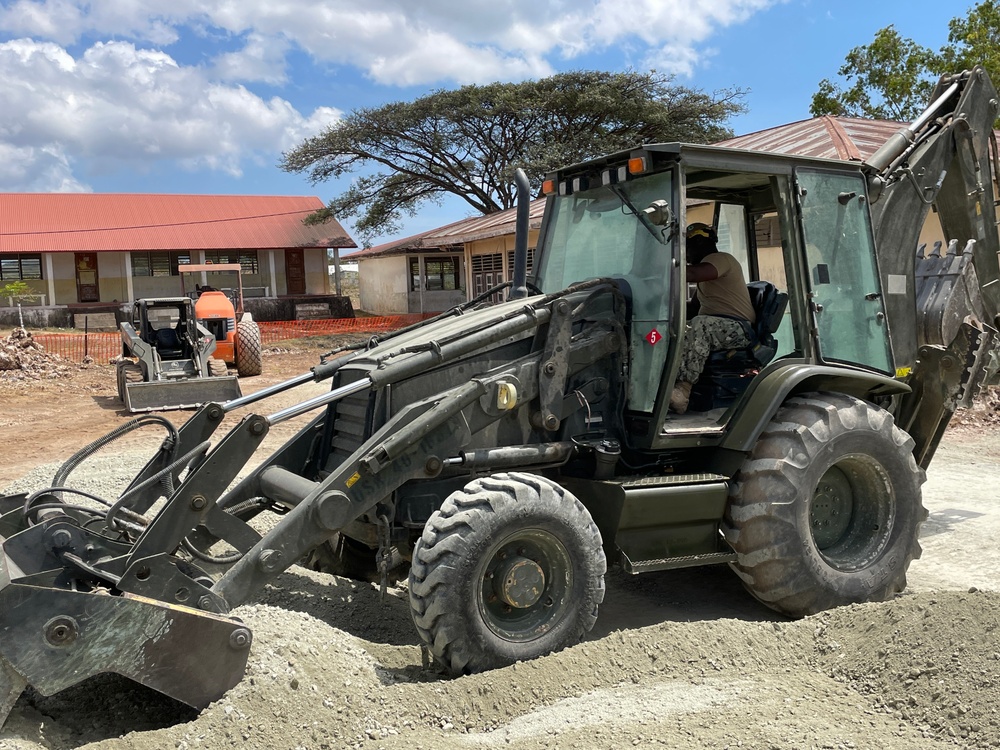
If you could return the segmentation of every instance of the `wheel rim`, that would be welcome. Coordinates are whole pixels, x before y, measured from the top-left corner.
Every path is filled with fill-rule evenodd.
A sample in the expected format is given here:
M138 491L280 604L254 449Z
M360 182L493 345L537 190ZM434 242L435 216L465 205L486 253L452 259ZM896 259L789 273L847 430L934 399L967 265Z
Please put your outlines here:
M483 621L497 636L513 642L524 642L532 640L550 631L555 623L563 617L570 605L568 594L572 587L573 571L569 554L565 546L552 533L539 529L526 529L511 534L493 546L478 581L477 599Z
M850 455L842 458L825 472L818 483L811 500L809 521L813 540L822 558L834 568L844 571L855 571L865 567L877 558L888 542L895 515L896 499L886 471L878 461L866 455Z

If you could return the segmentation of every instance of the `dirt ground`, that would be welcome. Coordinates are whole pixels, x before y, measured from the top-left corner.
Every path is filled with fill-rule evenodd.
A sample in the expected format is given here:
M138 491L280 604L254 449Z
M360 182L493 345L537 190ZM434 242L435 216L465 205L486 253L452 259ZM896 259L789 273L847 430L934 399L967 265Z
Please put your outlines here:
M627 576L612 569L597 626L586 642L549 657L480 675L444 680L424 666L403 587L391 588L384 603L375 587L294 567L237 614L255 632L247 676L221 700L199 713L114 676L103 677L49 698L27 690L0 732L0 749L134 748L138 750L252 748L317 750L323 748L470 748L498 745L521 749L650 747L749 748L877 748L1000 747L1000 507L994 482L1000 481L1000 410L990 402L959 418L935 456L923 495L931 515L922 530L923 557L911 566L908 591L892 602L844 608L797 621L787 621L753 601L726 567ZM0 370L0 491L42 486L62 462L85 444L128 420L116 398L113 371L108 365L55 363L35 374ZM272 348L266 354L263 376L243 381L244 393L307 371L330 340ZM118 452L109 447L79 479L106 487L125 480L162 435L155 433ZM264 415L326 389L312 384L256 407ZM267 440L277 445L297 428L295 421L279 425ZM179 423L186 412L166 413Z

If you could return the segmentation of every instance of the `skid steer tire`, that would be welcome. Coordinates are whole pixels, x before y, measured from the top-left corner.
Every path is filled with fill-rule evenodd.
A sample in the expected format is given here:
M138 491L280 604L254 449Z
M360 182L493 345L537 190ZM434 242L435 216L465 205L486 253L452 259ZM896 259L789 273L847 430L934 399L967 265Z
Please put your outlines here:
M789 616L800 617L845 604L886 600L905 588L907 568L920 555L919 528L928 515L921 502L921 485L926 477L912 456L913 440L895 425L889 412L844 394L816 393L790 399L774 416L736 476L723 523L723 534L738 556L733 566L746 588L765 605Z
M215 357L213 357L208 359L208 365L209 375L213 377L219 377L226 376L228 372L227 366L225 361Z
M576 643L593 627L605 590L604 577L607 567L600 533L587 510L575 497L553 482L533 474L509 473L478 479L450 495L428 521L414 548L409 578L410 609L418 631L437 661L452 674L467 674L505 666L517 661L532 659Z
M234 336L234 357L239 377L259 376L262 372L262 343L260 329L256 322L241 319L237 324Z

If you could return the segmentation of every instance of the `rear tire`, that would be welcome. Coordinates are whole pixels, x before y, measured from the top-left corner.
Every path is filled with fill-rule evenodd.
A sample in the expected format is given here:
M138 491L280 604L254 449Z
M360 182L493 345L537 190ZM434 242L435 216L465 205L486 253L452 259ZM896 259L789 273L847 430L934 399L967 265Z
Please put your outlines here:
M736 476L722 528L727 540L739 557L733 566L746 588L765 605L792 617L804 616L845 604L886 600L905 588L907 567L920 555L919 526L928 515L921 502L921 487L926 473L915 464L912 439L895 425L891 414L873 405L843 394L817 393L791 399L778 411Z
M221 359L213 357L208 360L209 375L213 377L219 377L226 376L228 372L227 366L225 361Z
M509 473L478 479L450 495L428 521L413 551L409 582L411 611L417 630L437 660L452 674L466 674L496 668L547 654L578 642L593 626L605 592L604 577L607 566L600 533L587 510L577 499L555 483L533 474Z
M262 372L262 343L260 330L255 321L242 320L237 323L234 335L234 357L239 377L259 376Z

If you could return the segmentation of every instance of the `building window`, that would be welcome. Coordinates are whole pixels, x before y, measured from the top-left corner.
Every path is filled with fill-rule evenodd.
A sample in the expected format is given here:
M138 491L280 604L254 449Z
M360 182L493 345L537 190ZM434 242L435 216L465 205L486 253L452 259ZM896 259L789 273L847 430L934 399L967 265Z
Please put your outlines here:
M424 263L426 276L424 288L428 291L459 290L463 288L463 280L460 275L460 260L459 256L426 258ZM410 275L410 291L416 291L420 290L420 262L418 257L411 257L409 261Z
M190 264L190 254L186 252L146 251L134 251L130 253L133 277L161 277L178 275L178 265Z
M533 269L533 263L535 248L527 248L526 257L527 262L526 267L526 272L529 277ZM508 251L507 262L507 276L512 281L514 273L514 251Z
M42 280L41 254L15 254L0 256L0 280L7 281L30 280Z
M205 252L205 263L218 264L227 263L239 263L242 268L241 273L245 275L250 274L259 274L259 268L258 254L256 250L210 250Z

